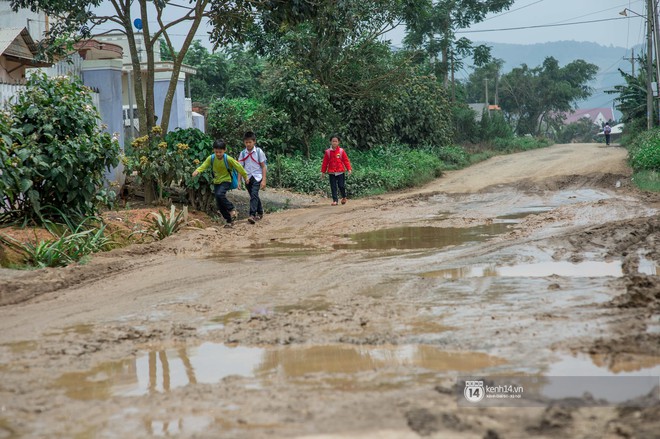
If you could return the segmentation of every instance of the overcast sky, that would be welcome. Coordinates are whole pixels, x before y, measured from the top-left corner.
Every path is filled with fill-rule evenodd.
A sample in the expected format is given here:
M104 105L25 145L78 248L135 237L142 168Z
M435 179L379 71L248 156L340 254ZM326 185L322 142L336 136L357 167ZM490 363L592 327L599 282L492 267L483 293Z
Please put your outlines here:
M628 48L644 42L644 19L630 12L628 19L618 14L626 8L644 16L646 0L516 0L509 10L498 14L492 14L483 22L461 31L458 36L464 36L474 41L527 44L566 40L587 41L596 42L606 46L611 45ZM208 26L202 24L197 36L207 47L211 47L208 41ZM403 28L389 34L393 44L399 45L404 33ZM185 29L178 29L173 32L182 42ZM182 11L173 7L174 16L178 17ZM511 28L525 28L527 29L505 30ZM565 24L578 22L581 24Z
M464 35L473 40L507 43L529 44L565 40L590 41L609 46L631 47L644 41L645 19L628 12L629 19L618 14L626 7L642 15L645 15L644 0L517 0L509 10L489 17L483 22L470 28L468 32L496 29L553 25L557 26L532 28L516 30L494 30L486 32L465 33ZM571 25L566 23L591 22Z
M531 44L564 40L591 41L607 46L611 45L628 48L645 41L645 19L628 12L629 19L618 14L626 8L645 16L645 0L517 0L508 11L489 15L486 20L467 29L461 30L459 34L475 41L522 44ZM392 42L396 45L405 33L401 30L391 33ZM581 24L566 24L577 22Z

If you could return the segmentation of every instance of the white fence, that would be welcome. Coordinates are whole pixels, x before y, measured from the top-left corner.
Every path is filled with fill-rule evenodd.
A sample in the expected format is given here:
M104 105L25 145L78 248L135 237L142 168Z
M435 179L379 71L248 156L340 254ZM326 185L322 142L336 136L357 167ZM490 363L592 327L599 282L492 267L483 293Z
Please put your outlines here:
M0 108L4 108L10 100L11 101L17 95L18 91L24 89L25 87L24 85L0 83Z
M185 112L186 124L185 128L191 128L194 126L193 123L192 98L185 98Z
M0 109L6 107L9 102L13 100L20 90L25 89L25 85L15 84L0 83ZM92 91L91 95L93 104L100 113L100 94L96 91Z

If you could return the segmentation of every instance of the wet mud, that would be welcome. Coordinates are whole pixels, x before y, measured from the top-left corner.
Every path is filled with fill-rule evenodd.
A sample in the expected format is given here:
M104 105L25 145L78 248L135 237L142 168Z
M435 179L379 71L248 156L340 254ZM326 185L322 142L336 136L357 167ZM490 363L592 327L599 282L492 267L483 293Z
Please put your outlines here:
M95 256L88 264L2 276L0 297L0 438L350 438L654 438L660 430L658 388L636 389L615 404L606 394L573 392L544 397L540 406L466 408L461 398L465 378L530 377L551 382L552 377L616 378L660 376L660 321L658 312L660 257L660 197L636 192L629 184L625 155L617 149L600 149L592 145L558 145L547 150L503 157L444 177L423 188L330 206L316 201L312 207L269 214L256 226L241 222L232 229L189 230L158 243L136 246ZM582 171L575 165L590 160Z

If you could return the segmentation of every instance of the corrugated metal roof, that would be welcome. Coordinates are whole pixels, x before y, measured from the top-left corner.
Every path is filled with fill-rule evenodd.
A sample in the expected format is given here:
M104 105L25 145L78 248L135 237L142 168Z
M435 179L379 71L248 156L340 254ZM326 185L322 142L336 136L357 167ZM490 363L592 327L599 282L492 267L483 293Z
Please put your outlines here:
M0 55L4 54L9 47L17 38L21 37L29 48L32 54L36 53L37 48L35 43L26 28L4 28L0 30Z

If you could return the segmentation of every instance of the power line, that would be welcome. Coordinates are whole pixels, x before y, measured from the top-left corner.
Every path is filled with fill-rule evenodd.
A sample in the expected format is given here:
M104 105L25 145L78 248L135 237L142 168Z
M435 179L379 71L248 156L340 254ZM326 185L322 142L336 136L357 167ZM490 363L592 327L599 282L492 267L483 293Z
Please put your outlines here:
M540 25L526 26L522 27L500 28L495 29L475 30L465 30L455 32L458 34L477 33L496 32L516 30L520 30L542 28L556 27L565 26L595 23L629 19L630 17L614 17L616 18L611 18L567 23L561 23Z
M550 24L557 24L564 23L571 20L578 19L590 16L604 12L608 12L613 10L617 10L622 7L626 7L626 3L620 5L601 10L588 13L580 16L574 17ZM631 4L628 1L628 9ZM635 0L636 3L640 1L641 0Z
M488 18L482 21L483 22L491 20L511 13L527 8L536 4L540 3L545 0L538 0L534 2L524 6L501 13Z

